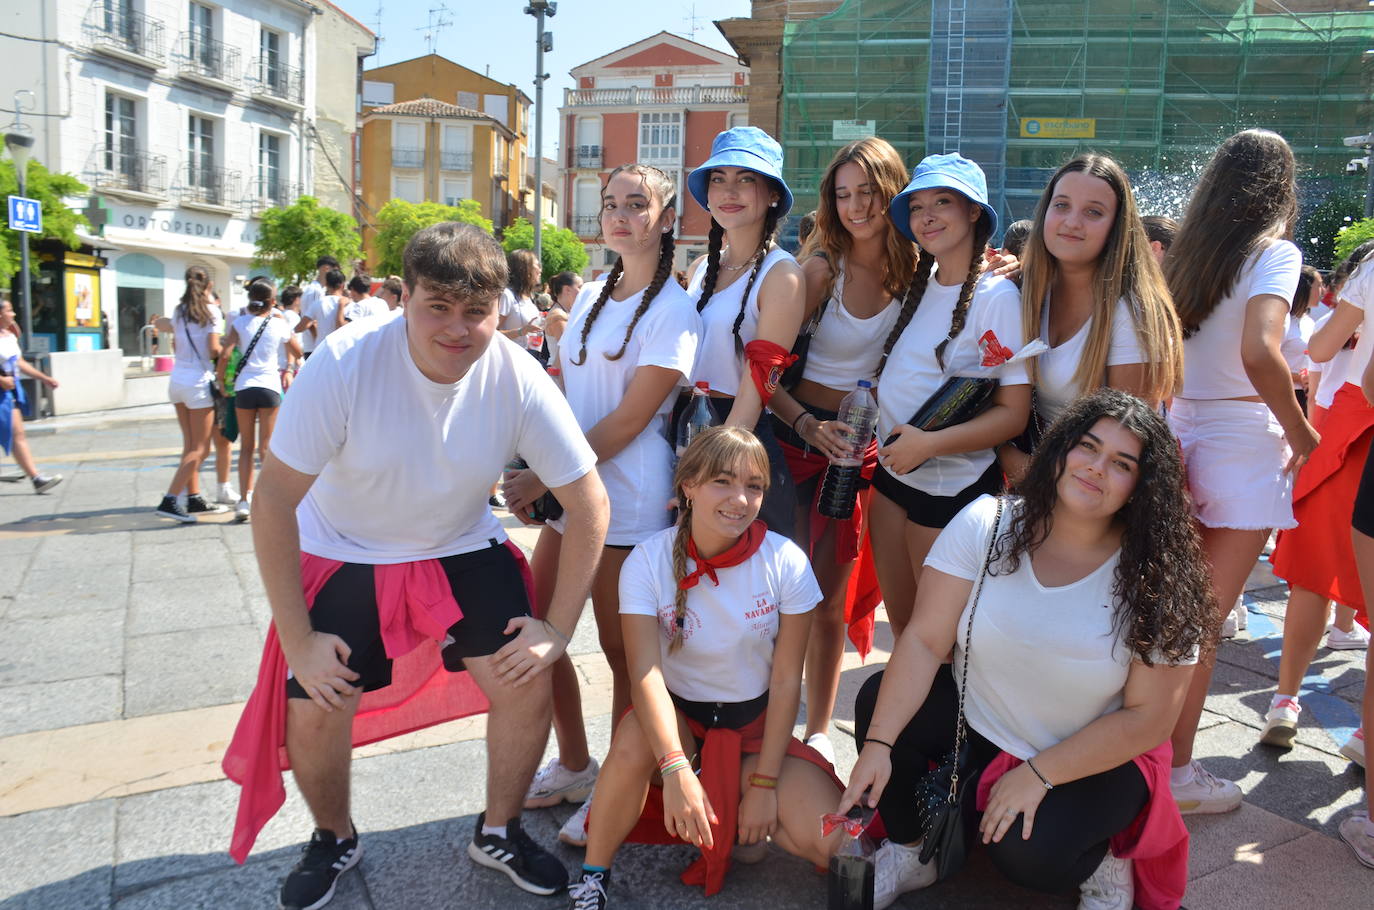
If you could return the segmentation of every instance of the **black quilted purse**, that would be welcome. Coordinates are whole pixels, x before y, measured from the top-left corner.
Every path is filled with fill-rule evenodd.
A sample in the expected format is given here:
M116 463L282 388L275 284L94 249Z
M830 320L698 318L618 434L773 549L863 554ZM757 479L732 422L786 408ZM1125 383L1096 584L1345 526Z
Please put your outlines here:
M962 676L959 688L955 746L922 780L917 791L917 808L920 815L923 837L919 859L923 864L935 860L938 880L943 880L959 871L966 859L969 841L965 813L966 801L973 798L979 773L971 770L964 712L964 704L973 621L1000 527L1004 500L998 496L995 520L967 619Z

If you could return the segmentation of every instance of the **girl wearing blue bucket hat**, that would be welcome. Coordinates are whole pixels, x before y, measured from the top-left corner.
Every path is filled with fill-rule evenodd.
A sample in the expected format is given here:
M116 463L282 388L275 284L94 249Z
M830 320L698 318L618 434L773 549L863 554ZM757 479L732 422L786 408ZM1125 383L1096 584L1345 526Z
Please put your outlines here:
M1024 363L1006 364L990 408L968 422L933 432L920 431L906 423L949 376L959 371L999 364L1023 345L1020 295L1012 281L985 272L986 243L996 229L997 215L988 202L985 174L976 163L957 154L928 155L917 167L909 184L889 205L892 225L921 247L916 267L896 322L885 343L878 367L879 439L891 441L879 448L869 526L878 577L894 634L898 636L910 618L923 562L938 533L966 505L983 494L1001 490L1003 478L993 448L1019 434L1026 426L1032 396Z
M708 382L711 391L710 404L720 422L752 429L764 445L770 460L770 485L760 515L770 529L791 537L795 521L795 494L791 474L764 411L777 387L802 323L804 307L802 273L794 258L773 243L777 227L792 205L793 197L782 176L782 149L775 139L756 127L735 127L716 136L709 158L689 174L687 184L694 199L711 214L708 253L689 267L687 290L702 317L703 333L694 382Z

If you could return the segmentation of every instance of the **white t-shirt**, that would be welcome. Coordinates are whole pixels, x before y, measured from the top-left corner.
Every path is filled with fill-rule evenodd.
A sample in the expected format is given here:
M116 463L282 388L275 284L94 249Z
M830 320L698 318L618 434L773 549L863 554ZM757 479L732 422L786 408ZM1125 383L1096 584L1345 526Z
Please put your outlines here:
M245 360L241 360L234 383L235 391L251 388L262 388L278 392L282 391L280 372L281 349L293 335L290 327L284 318L276 317L275 312L266 316L256 316L246 312L234 320L233 327L238 336L237 346L240 353L247 352L252 343L251 355ZM264 318L268 324L254 345L253 340Z
M174 313L172 318L175 358L175 363L169 381L182 385L192 385L210 380L214 371L214 362L210 359L209 336L223 332L223 317L219 305L209 304L210 322L206 325L182 319Z
M1281 352L1290 372L1300 372L1307 364L1307 349L1314 325L1314 319L1309 315L1305 314L1297 319L1290 317L1288 327L1281 345ZM1302 388L1301 384L1295 379L1294 388Z
M983 496L966 506L939 535L924 565L975 583L958 624L954 677L961 679L965 655L971 652L964 706L968 724L1000 748L1023 760L1059 743L1101 717L1121 708L1133 653L1112 627L1116 602L1112 593L1120 551L1078 582L1046 588L1036 578L1030 557L1023 555L1016 572L986 576L974 618L971 650L966 635L968 617L996 512L996 497ZM1020 508L1020 499L1010 499L1002 519L1003 532L1010 524L1010 509Z
M984 275L976 285L963 330L945 349L946 371L941 371L934 349L947 336L962 283L946 287L938 283L933 272L921 303L891 351L878 386L879 413L878 438L881 445L896 426L907 422L949 376L981 363L980 341L988 332L1002 346L1016 353L1023 345L1019 289L1006 278ZM894 476L902 483L931 495L952 496L975 482L994 461L992 449L935 457L907 474ZM1001 385L1026 385L1030 382L1023 362L1007 366L1000 375Z
M498 303L498 312L500 317L499 330L505 332L519 329L535 321L539 316L539 310L532 300L528 298L518 298L509 288L501 292Z
M318 307L319 299L324 293L324 287L316 280L309 283L302 292L299 309L301 316L306 317L313 317L314 308ZM315 340L308 331L301 333L300 339L304 352L312 352L315 346Z
M734 323L739 314L745 287L749 284L749 270L745 269L728 287L716 290L701 313L703 330L701 347L693 382L707 381L712 391L731 396L737 395L745 363L743 352L737 347L733 329ZM759 315L758 297L768 272L780 261L794 259L789 252L778 248L769 252L762 261L745 307L739 337L743 345L755 339ZM686 292L694 302L699 300L707 267L704 263L696 270Z
M613 361L603 355L619 352L627 328L644 295L641 291L620 302L608 297L591 328L583 364L572 363L581 350L581 334L593 304L605 284L601 281L586 284L580 292L565 331L562 366L565 395L584 433L620 406L638 366L662 367L680 373L679 384L692 374L702 326L692 301L675 281L667 280L639 321L622 357ZM667 439L667 426L677 394L675 388L666 395L648 424L624 449L597 467L612 505L607 545L632 546L670 523L665 505L672 494L673 451Z
M825 309L810 342L803 377L832 389L849 391L855 389L860 379L873 382L885 342L900 313L901 301L893 299L883 310L870 317L861 319L850 313L843 303L844 267L843 262L836 274L831 298L823 304Z
M296 333L296 328L301 318L300 314L294 310L288 309L278 309L277 311L286 323L293 336L299 341L301 336ZM288 354L284 343L279 350L279 360L278 364L280 369L286 369L288 365Z
M390 309L384 300L374 296L369 296L357 301L349 300L344 304L344 319L351 322L375 316L384 316L390 314Z
M1039 355L1036 406L1045 425L1052 423L1064 409L1084 392L1074 378L1082 359L1094 321L1091 316L1071 338ZM1123 296L1117 302L1112 321L1112 331L1106 366L1146 363L1146 356L1140 344L1130 302ZM1042 308L1041 338L1049 345L1049 305Z
M309 329L302 334L303 340L310 343L302 349L310 352L321 346L330 333L337 329L338 308L345 303L346 298L321 294L308 309L304 303L301 310L302 316L313 318L315 322L314 330L316 334L312 340Z
M1293 243L1279 239L1252 254L1240 270L1232 288L1202 322L1197 332L1184 342L1184 380L1180 397L1192 399L1227 399L1253 396L1257 394L1245 371L1241 357L1241 342L1248 301L1259 295L1272 294L1288 302L1294 297L1302 264L1301 253ZM1285 331L1289 319L1285 313Z
M459 383L447 384L430 381L417 369L407 346L407 320L400 318L369 320L339 333L317 350L287 395L269 447L294 470L318 476L296 511L304 552L353 563L392 564L474 551L508 537L487 504L491 486L517 451L551 487L566 485L593 470L596 461L562 395L535 360L504 337L495 337Z
M1362 262L1355 270L1340 291L1340 298L1363 311L1364 315L1359 331L1360 335L1351 357L1342 374L1345 382L1361 385L1364 371L1374 353L1374 323L1370 320L1374 313L1374 256Z
M770 531L754 556L738 566L718 570L719 587L705 577L687 592L683 645L675 652L668 652L673 633L676 584L673 572L673 547L677 528L666 528L636 546L622 566L619 582L620 614L658 617L661 631L661 665L666 689L686 700L730 703L752 700L768 690L775 643L779 626L779 613L800 614L812 610L823 596L804 552L788 538ZM696 566L688 559L688 572Z
M18 336L12 332L0 331L0 365L6 364L10 359L19 357L21 353Z

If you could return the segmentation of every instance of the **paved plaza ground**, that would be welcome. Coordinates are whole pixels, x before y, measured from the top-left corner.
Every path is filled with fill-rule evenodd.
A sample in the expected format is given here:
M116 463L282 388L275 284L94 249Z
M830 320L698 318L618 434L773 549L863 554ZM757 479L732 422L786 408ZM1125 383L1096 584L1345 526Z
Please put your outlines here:
M275 907L277 884L294 863L311 822L294 788L242 868L226 854L238 789L220 775L219 759L253 681L269 614L252 551L250 528L219 516L185 527L151 514L176 464L180 437L168 406L38 423L30 431L41 468L67 476L48 496L34 496L27 484L0 484L0 882L0 910L130 910ZM1296 748L1285 754L1254 745L1277 673L1286 591L1261 563L1250 580L1248 633L1224 644L1197 748L1211 770L1240 781L1247 801L1237 814L1192 819L1191 883L1186 905L1198 908L1351 908L1372 906L1374 872L1360 867L1336 836L1336 826L1362 799L1361 776L1336 751L1357 725L1364 653L1319 651ZM355 817L366 852L358 871L343 876L332 908L561 908L566 898L537 898L514 889L502 875L474 866L463 853L483 801L484 717L462 720L360 750L354 765ZM628 847L616 859L614 898L618 909L823 907L824 877L777 850L760 866L735 866L724 890L709 901L676 880L690 858L686 848ZM977 853L960 877L900 902L906 908L1074 907L1075 897L1032 895L1005 884ZM594 753L604 754L609 734L609 686L588 609L573 642ZM880 620L878 649L865 663L848 653L834 735L842 778L856 757L848 730L854 691L885 661L891 635ZM526 825L548 845L573 806L529 812ZM514 537L528 549L533 536L508 519ZM580 863L579 851L558 847L569 870Z

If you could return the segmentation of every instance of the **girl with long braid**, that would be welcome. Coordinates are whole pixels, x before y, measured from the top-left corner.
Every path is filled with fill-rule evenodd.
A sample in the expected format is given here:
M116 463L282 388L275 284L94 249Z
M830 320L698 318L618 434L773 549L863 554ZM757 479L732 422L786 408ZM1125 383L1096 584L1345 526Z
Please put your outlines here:
M1001 489L1003 477L992 450L1025 429L1032 399L1025 365L1005 364L990 408L967 422L934 432L920 431L905 422L938 390L949 370L999 364L1023 344L1019 290L1010 280L989 274L984 267L987 242L996 229L997 215L988 202L985 175L976 163L957 154L927 156L917 167L910 183L890 204L891 223L921 247L914 274L878 364L879 440L891 441L879 448L868 527L881 589L894 635L900 636L912 615L922 565L940 530L970 501Z
M846 631L862 653L872 642L872 613L880 599L863 530L869 494L861 493L852 518L835 522L821 515L816 507L822 480L830 459L848 451L836 413L844 396L861 380L874 381L882 346L897 319L901 298L915 265L915 248L908 238L892 227L887 205L906 183L907 170L896 149L883 139L872 137L850 143L837 152L822 178L815 227L800 254L811 339L802 375L790 390L780 388L771 400L772 424L797 486L795 541L809 553L825 598L816 612L806 663L806 742L834 759L828 732L839 679ZM876 466L876 446L865 454L863 473L869 478Z
M712 215L707 254L689 267L687 293L694 299L703 324L701 351L693 381L709 383L711 407L723 424L752 428L769 454L770 487L760 515L770 529L792 536L795 519L795 490L786 460L764 412L775 392L802 323L804 308L804 279L794 257L773 243L777 227L792 205L792 193L781 176L782 151L775 139L756 127L735 127L716 136L709 159L690 173L687 182L693 198Z
M602 649L613 675L612 717L619 717L629 705L630 686L620 628L618 590L619 570L633 547L671 523L665 504L672 495L672 451L664 433L678 387L691 375L702 327L693 304L672 276L677 193L671 179L656 167L634 164L612 170L602 192L601 229L606 245L620 256L605 280L586 284L576 299L559 348L565 394L598 459L598 470L612 503L610 524L591 594ZM566 655L554 667L554 724L560 753L532 780L525 806L534 808L587 799L599 769L588 749L575 670ZM551 518L542 530L532 561L537 599L551 594L559 569L558 555L564 529L562 518ZM504 484L508 507L520 518L547 489L531 471L515 471ZM567 843L585 842L585 808L570 819L561 836Z
M681 504L676 527L660 531L634 549L620 575L620 608L627 654L633 671L633 706L616 728L591 814L585 864L569 894L573 910L606 910L612 861L622 842L691 844L703 853L681 876L685 883L703 886L708 897L721 888L735 844L759 844L769 837L784 850L824 867L839 842L837 834L823 835L818 819L837 804L842 788L827 760L791 736L799 704L801 672L813 609L822 596L802 550L756 520L768 486L770 466L760 441L746 429L726 426L707 429L690 444L677 466L673 486Z

